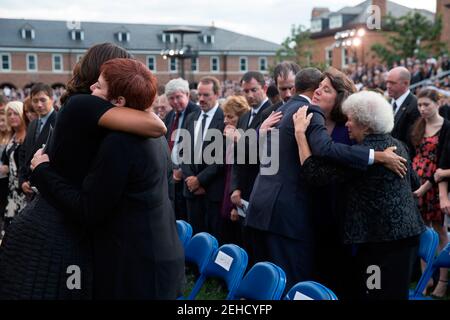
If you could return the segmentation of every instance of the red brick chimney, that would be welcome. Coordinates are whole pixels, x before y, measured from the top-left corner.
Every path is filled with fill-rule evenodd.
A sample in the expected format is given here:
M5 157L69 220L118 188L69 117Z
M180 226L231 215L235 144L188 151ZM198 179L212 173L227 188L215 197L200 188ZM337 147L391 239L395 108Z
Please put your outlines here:
M321 7L315 7L312 9L311 18L311 19L315 18L325 13L329 13L330 12L329 8Z
M436 16L441 15L443 24L441 32L441 41L447 44L447 48L450 49L450 0L437 0L436 3Z
M381 16L382 17L386 16L387 12L387 0L372 0L372 5L375 5L379 7L380 8Z

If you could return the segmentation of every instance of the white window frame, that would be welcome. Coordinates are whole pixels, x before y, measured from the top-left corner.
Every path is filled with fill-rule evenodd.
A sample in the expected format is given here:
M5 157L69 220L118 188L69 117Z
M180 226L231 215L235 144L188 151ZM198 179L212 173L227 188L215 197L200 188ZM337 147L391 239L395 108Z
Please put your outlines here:
M11 71L12 67L12 61L11 54L9 53L0 53L0 60L1 58L0 65L0 71L4 72ZM8 58L8 64L9 68L3 68L3 56L7 56Z
M171 34L165 33L163 33L162 36L162 42L165 43L174 43L175 41L175 39L174 34L170 33ZM167 41L167 37L169 37L169 41Z
M147 67L150 71L155 72L157 71L156 58L154 55L150 55L146 57L146 59ZM150 59L153 59L153 69L150 68L150 62L149 64Z
M240 58L239 56L239 72L244 73L248 71L248 57L241 56ZM245 70L242 70L242 60L245 60Z
M206 34L204 34L203 37L203 42L206 44L214 44L215 38L214 40L214 35ZM209 38L209 42L208 40Z
M178 72L178 66L177 59L174 57L169 56L167 60L168 62L168 70L169 72L174 73ZM172 62L172 58L175 62L175 70L172 70L171 68Z
M27 71L32 72L38 71L38 58L37 54L32 53L28 53L27 55L26 53L26 63ZM33 69L30 68L30 57L34 57L34 60L35 68Z
M196 58L192 58L190 59L191 61L191 72L195 72L193 73L199 72L199 59L197 56ZM195 60L196 68L197 69L192 69L192 64L193 60Z
M220 72L220 58L217 56L211 56L210 59L210 72L212 72L216 73ZM217 70L213 70L213 59L217 59Z
M309 30L313 33L316 32L320 32L322 31L322 27L323 23L322 19L312 19L311 22L311 30Z
M34 40L35 38L35 30L33 29L29 29L23 28L21 31L22 40L23 39L29 39ZM31 38L28 38L26 35L27 31L28 31L32 32L30 34Z
M117 38L119 42L129 42L130 40L130 33L128 32L121 31L117 33Z
M325 62L328 66L332 66L333 58L333 47L329 47L331 48L325 48ZM329 52L331 52L331 59L329 59Z
M349 49L348 47L342 47L341 50L341 62L342 68L346 67L353 62L351 60L352 57L348 55L350 54ZM346 59L347 61L349 63L346 63Z
M78 62L83 58L84 54L77 54L76 57L76 64Z
M259 60L259 65L258 67L260 72L267 72L268 70L268 61L267 57L260 57ZM261 65L262 67L262 61L265 61L265 70L262 70Z
M63 72L64 70L63 55L61 54L52 54L52 71L55 72ZM55 69L55 58L59 56L60 57L60 61L61 69Z
M75 30L71 30L71 39L74 41L83 41L84 39L84 31L82 30L73 29ZM76 35L78 31L80 34L80 39L77 39Z
M333 15L335 16L331 16L329 20L329 29L334 29L339 28L343 26L343 16L341 15Z

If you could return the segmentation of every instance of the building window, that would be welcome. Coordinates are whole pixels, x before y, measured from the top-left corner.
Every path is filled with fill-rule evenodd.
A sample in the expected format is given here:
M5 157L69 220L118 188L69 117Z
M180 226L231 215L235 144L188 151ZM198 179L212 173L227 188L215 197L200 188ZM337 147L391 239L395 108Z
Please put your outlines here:
M162 42L165 43L174 43L175 41L175 39L174 34L168 34L164 33L163 35L162 33Z
M170 57L168 61L169 61L169 71L172 72L176 72L177 70L177 59L173 57Z
M26 58L27 60L27 71L37 71L38 67L37 66L37 55L35 54L27 54Z
M267 71L268 67L267 69L267 58L265 57L261 57L259 60L259 69L262 73L263 72Z
M11 69L11 55L8 53L3 53L5 54L1 54L1 71L10 71Z
M342 15L334 15L336 16L331 16L329 22L329 28L332 29L338 28L342 27L343 23L342 19Z
M150 70L154 72L155 70L156 72L156 61L155 56L147 56L147 66L149 69Z
M76 57L76 62L80 62L83 57L83 54L77 54Z
M53 72L62 72L63 70L63 58L61 54L53 54L52 59Z
M31 40L35 39L35 33L34 29L22 29L21 31L21 35L22 39L27 39Z
M219 58L217 57L211 57L210 64L210 70L213 72L219 72L220 68L219 67Z
M352 63L352 57L350 56L348 48L343 47L342 50L342 67L346 67L348 65Z
M331 66L332 65L333 53L333 48L328 48L326 49L325 50L325 61L327 65L327 66Z
M76 41L80 41L84 40L84 31L80 30L71 30L71 36L72 40Z
M322 19L315 19L311 20L311 32L314 33L314 32L318 32L322 31Z
M248 70L248 59L245 57L240 57L239 60L239 68L240 72L247 72Z
M204 36L203 34L203 42L206 44L213 44L214 42L214 35L209 35L205 34Z
M128 32L118 32L117 34L117 38L119 42L129 42L130 40L130 33Z
M191 58L191 71L194 72L198 72L198 64L199 66L198 58Z

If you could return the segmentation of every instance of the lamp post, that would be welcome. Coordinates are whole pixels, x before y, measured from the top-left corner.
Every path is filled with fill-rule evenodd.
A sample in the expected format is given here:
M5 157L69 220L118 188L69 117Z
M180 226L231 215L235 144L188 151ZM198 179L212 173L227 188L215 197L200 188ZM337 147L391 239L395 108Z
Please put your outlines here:
M198 56L198 52L192 49L191 45L184 45L184 34L198 34L202 32L194 28L183 26L167 29L162 32L165 34L176 34L180 35L180 48L177 47L176 42L172 49L166 48L161 51L161 56L165 59L169 58L173 58L177 59L177 62L180 62L180 77L184 79L185 77L185 72L184 59L190 59L194 58Z

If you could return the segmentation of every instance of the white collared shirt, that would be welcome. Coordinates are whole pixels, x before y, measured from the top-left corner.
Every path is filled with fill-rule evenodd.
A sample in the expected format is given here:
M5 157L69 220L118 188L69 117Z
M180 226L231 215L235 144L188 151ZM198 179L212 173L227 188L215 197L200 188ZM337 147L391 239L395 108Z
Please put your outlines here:
M309 102L307 103L312 104L312 101L310 97L309 99L309 97L305 95L299 94L299 96L304 98Z
M391 103L392 107L395 101L397 108L395 111L394 116L399 111L402 105L406 99L410 92L409 88L405 93L395 100L393 99Z
M262 107L269 99L266 97L265 101L264 99L263 102L257 107L259 108L253 109L252 108L251 112L248 124L249 126L253 120L253 114L255 114L255 116L258 114Z
M205 123L205 128L203 128L203 137L202 142L205 137L207 133L207 131L209 127L213 117L218 109L219 105L217 102L216 105L206 113L202 111L199 117L196 122L195 127L195 132L194 130L195 136L195 140L193 141L197 141L198 134L199 134L202 121L204 113L205 114L209 115L208 116Z

